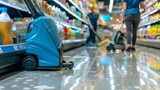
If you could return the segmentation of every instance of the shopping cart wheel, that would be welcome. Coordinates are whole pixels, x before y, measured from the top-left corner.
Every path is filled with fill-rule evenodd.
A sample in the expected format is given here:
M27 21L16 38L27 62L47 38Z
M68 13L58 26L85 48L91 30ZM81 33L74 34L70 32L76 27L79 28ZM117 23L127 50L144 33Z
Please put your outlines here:
M106 51L111 51L112 49L113 48L109 45L109 47L108 45L106 49L108 50Z
M33 56L26 56L23 60L23 64L22 64L24 69L30 71L32 71L36 69L38 64L37 61L37 59Z
M71 65L70 65L69 69L72 69L74 66L74 62L72 61L70 61Z

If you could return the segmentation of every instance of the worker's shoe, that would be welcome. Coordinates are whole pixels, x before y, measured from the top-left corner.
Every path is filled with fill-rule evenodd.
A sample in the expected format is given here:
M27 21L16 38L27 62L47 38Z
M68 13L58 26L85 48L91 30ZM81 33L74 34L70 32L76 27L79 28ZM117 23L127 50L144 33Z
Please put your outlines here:
M136 51L135 47L131 47L131 51Z
M130 49L132 49L129 45L126 50L128 52L132 50Z

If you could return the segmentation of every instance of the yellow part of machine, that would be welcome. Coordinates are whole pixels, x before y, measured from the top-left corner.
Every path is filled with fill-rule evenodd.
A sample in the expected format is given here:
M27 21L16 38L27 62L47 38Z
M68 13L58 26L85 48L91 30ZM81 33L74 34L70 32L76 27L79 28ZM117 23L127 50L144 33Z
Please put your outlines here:
M96 46L101 47L108 44L110 41L109 39L106 39L104 40L97 44L99 45Z

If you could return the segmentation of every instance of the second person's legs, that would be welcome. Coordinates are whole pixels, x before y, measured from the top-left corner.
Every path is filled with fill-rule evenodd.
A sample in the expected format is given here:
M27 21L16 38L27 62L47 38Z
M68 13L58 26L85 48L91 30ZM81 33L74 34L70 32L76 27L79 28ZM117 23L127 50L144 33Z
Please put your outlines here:
M132 19L132 15L129 15L125 17L125 20L127 32L126 36L127 38L127 49L125 50L130 51L132 45L131 44L131 34L133 22Z
M92 41L92 31L93 30L89 29L89 36L88 36L86 41L86 45L88 45L89 42Z
M96 40L95 39L95 34L92 30L92 34L91 39L93 45L95 45Z

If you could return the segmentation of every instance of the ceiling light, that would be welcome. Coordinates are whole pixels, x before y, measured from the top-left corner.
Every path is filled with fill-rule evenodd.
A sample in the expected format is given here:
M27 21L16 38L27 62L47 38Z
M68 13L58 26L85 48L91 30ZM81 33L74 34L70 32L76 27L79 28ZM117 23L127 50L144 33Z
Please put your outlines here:
M109 11L110 14L112 11L114 0L110 0Z

